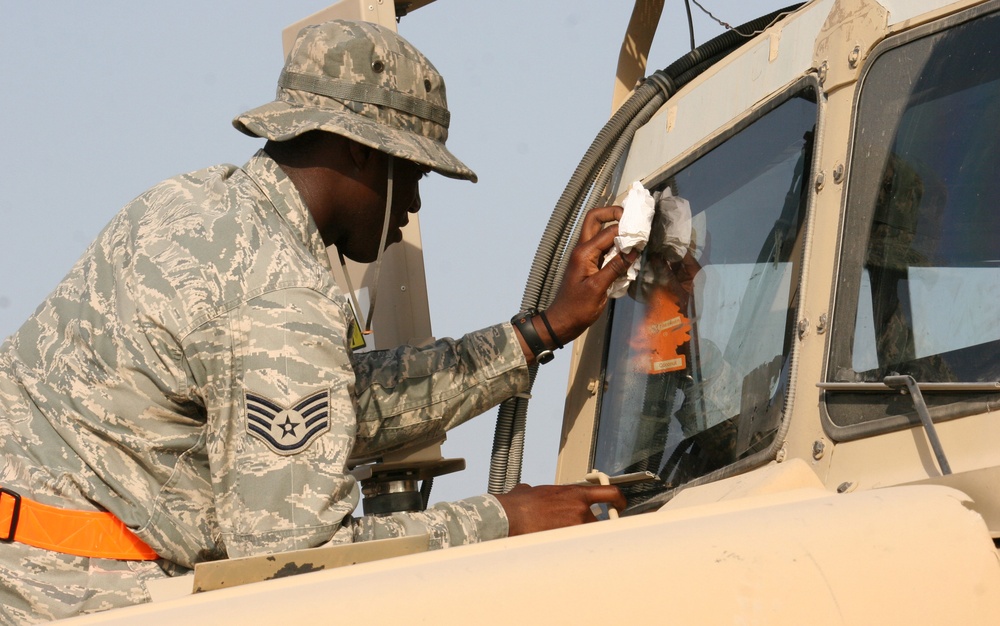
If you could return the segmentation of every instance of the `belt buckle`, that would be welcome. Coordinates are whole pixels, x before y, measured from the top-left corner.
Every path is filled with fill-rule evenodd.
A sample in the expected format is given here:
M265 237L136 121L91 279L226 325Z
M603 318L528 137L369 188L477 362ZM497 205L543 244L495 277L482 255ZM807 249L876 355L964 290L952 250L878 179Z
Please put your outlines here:
M21 504L21 496L16 492L6 488L0 487L0 501L5 493L14 499L13 509L11 515L9 529L7 535L0 538L0 542L4 542L8 543L13 541L18 523Z

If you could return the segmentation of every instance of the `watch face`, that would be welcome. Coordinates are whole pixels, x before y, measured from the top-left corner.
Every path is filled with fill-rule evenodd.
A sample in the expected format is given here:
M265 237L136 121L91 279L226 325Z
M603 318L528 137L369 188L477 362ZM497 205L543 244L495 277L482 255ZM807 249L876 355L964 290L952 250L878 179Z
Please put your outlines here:
M536 312L532 309L528 309L522 311L518 313L513 317L512 316L511 322L517 324L524 323L530 319Z
M555 355L551 350L544 350L536 356L536 359L539 364L545 364L553 360Z

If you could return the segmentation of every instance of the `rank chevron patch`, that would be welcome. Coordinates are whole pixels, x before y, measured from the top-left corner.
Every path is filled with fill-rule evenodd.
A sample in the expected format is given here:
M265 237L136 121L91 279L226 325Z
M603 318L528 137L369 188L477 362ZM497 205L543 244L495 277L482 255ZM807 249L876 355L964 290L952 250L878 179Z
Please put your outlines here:
M329 389L311 394L287 408L263 396L250 391L245 391L246 417L246 429L248 433L263 442L273 451L282 455L292 455L304 450L314 440L330 429L329 400Z

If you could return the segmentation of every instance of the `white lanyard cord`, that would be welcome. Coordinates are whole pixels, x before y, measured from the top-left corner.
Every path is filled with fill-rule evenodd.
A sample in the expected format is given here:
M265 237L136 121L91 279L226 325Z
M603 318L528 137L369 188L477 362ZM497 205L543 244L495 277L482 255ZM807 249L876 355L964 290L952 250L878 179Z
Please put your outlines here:
M393 187L394 158L390 155L388 159L386 205L378 254L375 262L373 275L370 286L370 300L368 314L361 320L363 324L363 334L370 334L372 319L375 309L380 269L388 233L391 214ZM343 254L338 251L340 261L355 310L356 315L360 315L361 311L356 292L353 287Z

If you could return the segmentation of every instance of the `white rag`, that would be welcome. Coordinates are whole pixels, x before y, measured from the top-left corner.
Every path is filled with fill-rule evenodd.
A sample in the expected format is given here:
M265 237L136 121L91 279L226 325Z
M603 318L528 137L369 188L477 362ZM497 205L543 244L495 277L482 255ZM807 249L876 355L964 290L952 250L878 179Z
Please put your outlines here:
M624 212L618 224L619 233L614 242L614 247L607 256L602 267L618 254L626 254L634 250L641 251L648 242L652 220L655 212L655 204L653 196L639 181L635 181L630 186L622 205ZM638 274L641 259L637 257L624 276L617 279L608 290L608 297L617 298L626 294L628 286Z
M689 200L673 195L670 187L666 187L662 193L657 191L654 195L657 210L664 225L663 232L658 232L656 237L662 237L662 242L656 241L662 245L665 260L673 262L682 260L691 249L691 242L693 234L691 210Z

